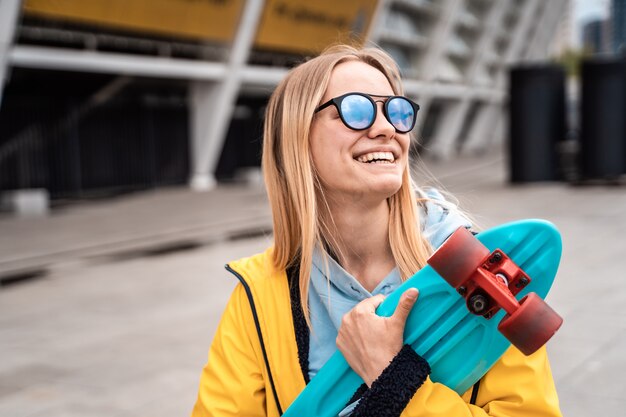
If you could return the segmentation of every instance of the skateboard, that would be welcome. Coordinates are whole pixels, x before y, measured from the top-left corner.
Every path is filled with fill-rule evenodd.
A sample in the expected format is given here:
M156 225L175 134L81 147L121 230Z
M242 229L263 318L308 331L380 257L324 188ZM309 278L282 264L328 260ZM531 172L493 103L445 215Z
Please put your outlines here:
M461 395L480 379L502 355L512 343L527 355L544 345L561 325L562 319L543 300L549 291L556 275L562 251L560 233L551 223L541 220L521 220L492 228L474 236L464 228L457 230L429 259L427 265L406 281L380 304L376 312L380 316L392 316L402 293L412 286L420 290L419 297L406 322L404 341L431 364L431 381L442 383ZM309 415L322 416L336 416L346 405L363 381L349 366L340 352L336 351L284 413L284 417Z

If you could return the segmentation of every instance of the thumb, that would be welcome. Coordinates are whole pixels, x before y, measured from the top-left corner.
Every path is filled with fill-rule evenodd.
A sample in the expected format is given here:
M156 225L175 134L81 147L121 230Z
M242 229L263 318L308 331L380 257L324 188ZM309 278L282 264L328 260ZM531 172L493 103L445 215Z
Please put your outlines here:
M399 302L393 315L394 318L401 321L403 323L405 323L409 314L415 303L419 295L419 291L415 288L410 288L402 294Z

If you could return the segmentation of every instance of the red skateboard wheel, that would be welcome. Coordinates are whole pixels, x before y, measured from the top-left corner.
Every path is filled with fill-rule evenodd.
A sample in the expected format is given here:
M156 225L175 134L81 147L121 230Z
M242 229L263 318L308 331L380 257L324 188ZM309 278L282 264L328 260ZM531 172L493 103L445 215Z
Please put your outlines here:
M546 343L554 334L562 324L563 320L544 300L534 293L530 293L520 301L520 306L513 314L505 316L499 324L498 329L503 335L525 355L529 355L533 353Z
M474 237L470 231L462 227L452 234L432 256L428 259L427 263L452 286L456 288L468 279L482 264L490 252L479 240Z

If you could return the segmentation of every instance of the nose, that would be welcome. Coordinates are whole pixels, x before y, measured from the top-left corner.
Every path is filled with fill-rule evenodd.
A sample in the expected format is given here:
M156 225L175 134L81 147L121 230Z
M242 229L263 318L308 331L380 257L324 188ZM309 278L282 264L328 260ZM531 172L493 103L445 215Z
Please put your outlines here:
M381 101L377 101L377 108L376 117L373 124L368 130L368 137L372 139L383 137L389 139L393 137L396 132L395 128L387 119L384 114L384 103Z

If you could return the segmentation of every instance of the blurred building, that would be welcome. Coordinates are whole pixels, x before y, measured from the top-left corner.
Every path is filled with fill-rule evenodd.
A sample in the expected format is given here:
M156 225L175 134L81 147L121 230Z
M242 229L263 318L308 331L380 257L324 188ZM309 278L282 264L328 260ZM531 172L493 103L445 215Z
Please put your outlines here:
M313 2L302 0L90 0L1 0L0 5L0 82L3 86L0 113L0 189L48 188L53 198L84 196L105 192L189 182L196 189L210 189L217 180L228 179L259 167L262 110L270 92L290 67L334 42L352 39L375 42L394 56L403 70L406 92L421 105L415 150L446 159L460 152L476 151L504 140L508 66L522 62L546 60L562 15L569 10L569 0L322 0Z
M571 1L567 1L564 7L559 20L554 36L550 51L550 55L554 57L559 57L573 49L574 23L574 3Z
M611 3L611 15L610 15L612 30L612 52L626 54L626 0L612 0Z
M608 18L602 19L595 19L586 23L582 29L582 46L589 52L593 54L619 54L626 50L626 0L611 0Z
M582 46L588 53L595 54L600 54L612 52L611 25L611 21L608 19L595 19L585 24L582 29Z

